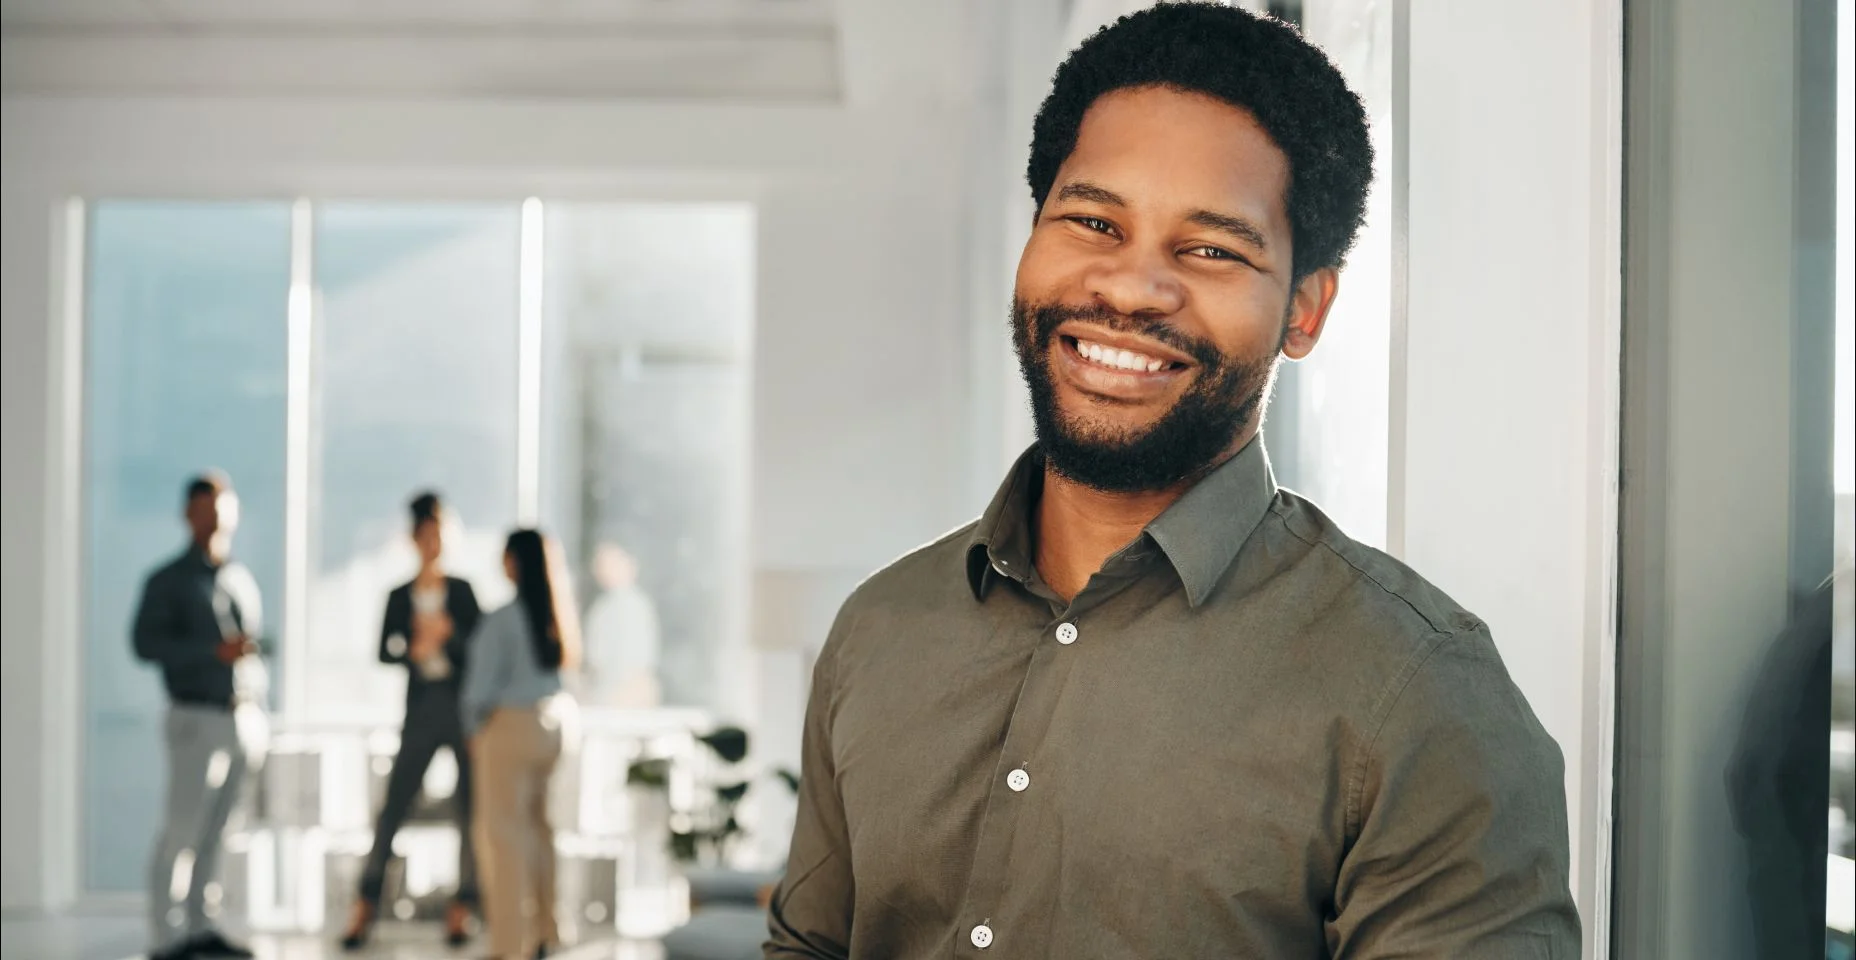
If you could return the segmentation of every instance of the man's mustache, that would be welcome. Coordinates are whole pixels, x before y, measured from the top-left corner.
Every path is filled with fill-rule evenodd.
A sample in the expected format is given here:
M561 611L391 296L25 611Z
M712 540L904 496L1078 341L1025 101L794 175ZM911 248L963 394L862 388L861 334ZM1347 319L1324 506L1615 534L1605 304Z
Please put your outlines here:
M1073 321L1094 323L1116 332L1138 334L1190 355L1204 368L1214 369L1223 365L1224 358L1215 346L1208 342L1182 333L1162 319L1140 317L1124 314L1099 304L1083 307L1075 307L1058 304L1045 304L1030 309L1038 348L1047 350L1059 327L1064 323Z

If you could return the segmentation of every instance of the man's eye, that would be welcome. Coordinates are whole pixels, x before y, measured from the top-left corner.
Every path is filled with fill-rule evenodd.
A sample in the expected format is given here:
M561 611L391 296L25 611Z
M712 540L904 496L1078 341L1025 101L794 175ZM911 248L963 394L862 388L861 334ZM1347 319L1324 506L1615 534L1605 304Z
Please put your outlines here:
M1239 260L1243 259L1221 248L1209 246L1202 246L1189 249L1188 253L1194 255L1216 260Z
M1090 230L1102 233L1112 232L1113 227L1105 221L1099 218L1083 216L1077 216L1070 219Z

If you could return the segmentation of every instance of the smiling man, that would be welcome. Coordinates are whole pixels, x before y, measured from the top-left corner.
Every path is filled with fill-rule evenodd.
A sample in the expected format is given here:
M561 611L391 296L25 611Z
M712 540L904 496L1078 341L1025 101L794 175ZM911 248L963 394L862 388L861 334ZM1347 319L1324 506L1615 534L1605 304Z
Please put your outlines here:
M1362 107L1332 65L1289 26L1218 5L1177 3L1127 17L1089 39L1061 66L1035 124L1028 178L1038 213L1018 271L1011 319L1038 433L981 519L872 576L845 604L817 662L806 724L800 809L786 875L771 904L768 957L1258 958L1577 957L1561 757L1505 671L1485 625L1400 563L1347 537L1310 502L1275 486L1258 431L1277 362L1307 356L1321 336L1343 258L1361 222L1372 158Z

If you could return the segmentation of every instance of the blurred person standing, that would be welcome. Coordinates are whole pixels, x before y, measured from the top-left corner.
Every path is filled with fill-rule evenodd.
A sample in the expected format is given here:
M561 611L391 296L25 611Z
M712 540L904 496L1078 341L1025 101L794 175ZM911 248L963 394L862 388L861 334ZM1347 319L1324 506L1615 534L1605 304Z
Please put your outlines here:
M259 653L263 611L259 589L249 570L229 557L238 518L238 500L227 477L212 471L191 480L185 489L184 516L192 538L186 550L147 578L133 625L133 648L137 658L160 666L169 701L163 729L168 760L165 814L150 866L151 960L253 957L250 949L229 941L208 921L205 892L216 876L221 837L248 772L262 765L269 727L262 708L268 680Z
M661 642L658 616L654 602L638 582L638 564L633 555L613 542L601 542L593 557L593 577L601 592L588 609L585 625L586 664L592 701L603 706L630 708L654 707L660 703L662 687L659 676Z
M1749 692L1739 737L1726 773L1729 809L1745 852L1747 897L1761 957L1803 957L1823 948L1826 931L1826 857L1830 852L1826 798L1832 794L1831 757L1834 577L1796 601L1786 627L1768 647L1758 679Z
M549 781L569 733L575 706L564 690L561 673L578 665L580 638L571 589L556 542L525 528L509 535L504 556L505 572L516 587L516 600L487 615L471 641L462 694L462 722L470 738L474 779L476 849L486 894L483 902L493 958L526 960L560 947L555 915L555 840L548 812Z
M453 947L468 941L467 924L478 900L471 820L471 767L460 716L459 696L468 640L482 615L470 582L447 575L442 565L446 511L437 493L424 492L410 502L411 534L421 562L415 579L393 590L388 597L380 639L379 658L382 663L406 665L408 671L405 716L374 838L342 945L351 952L365 946L377 917L387 863L391 857L394 838L412 810L429 766L440 747L451 750L459 771L452 806L460 836L457 892L446 913L446 941Z

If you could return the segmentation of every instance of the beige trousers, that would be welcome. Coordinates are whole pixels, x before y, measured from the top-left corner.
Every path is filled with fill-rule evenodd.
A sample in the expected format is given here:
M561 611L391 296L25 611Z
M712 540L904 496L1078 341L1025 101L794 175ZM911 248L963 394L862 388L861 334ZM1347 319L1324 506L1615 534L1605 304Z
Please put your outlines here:
M534 708L497 708L473 740L474 813L479 882L492 957L530 959L539 945L560 946L555 917L555 868L554 836L547 812L549 779L562 752L562 732L559 720L545 705Z

